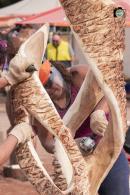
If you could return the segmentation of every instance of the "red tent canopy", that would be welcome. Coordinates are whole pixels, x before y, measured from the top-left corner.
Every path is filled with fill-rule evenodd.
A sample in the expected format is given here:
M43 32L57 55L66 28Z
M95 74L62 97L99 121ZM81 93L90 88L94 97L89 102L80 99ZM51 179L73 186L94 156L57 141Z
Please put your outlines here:
M41 13L31 17L26 20L24 20L18 23L23 24L31 24L29 23L33 24L48 23L55 25L64 26L69 26L69 23L66 18L64 11L62 7L58 7L58 8L53 9L46 12Z
M4 26L7 27L5 26L10 26L15 24L24 20L26 20L31 17L27 15L16 15L18 16L14 15L9 15L11 16L0 16L0 27Z

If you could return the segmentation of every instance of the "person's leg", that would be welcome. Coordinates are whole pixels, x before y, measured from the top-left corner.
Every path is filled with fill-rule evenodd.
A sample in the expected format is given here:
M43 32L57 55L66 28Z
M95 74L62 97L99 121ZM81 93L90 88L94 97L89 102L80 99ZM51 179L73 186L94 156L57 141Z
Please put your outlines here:
M104 181L101 185L100 189L99 190L99 195L129 195L129 169L128 162L123 151L122 151L120 155L114 165L110 171L108 175Z

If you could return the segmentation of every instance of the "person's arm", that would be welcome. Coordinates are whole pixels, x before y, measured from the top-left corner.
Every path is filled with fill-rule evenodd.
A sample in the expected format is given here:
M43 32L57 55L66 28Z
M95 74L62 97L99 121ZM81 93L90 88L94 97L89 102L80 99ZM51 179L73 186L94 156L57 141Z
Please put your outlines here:
M1 77L0 80L0 89L5 87L5 86L9 85L9 82L3 77Z
M108 124L108 117L107 119L109 112L109 108L107 104L107 102L104 96L102 99L95 108L91 115L90 116L90 126L93 132L98 135L101 136L103 136L107 128Z
M103 110L106 114L109 113L109 108L106 100L104 96L99 103L97 105L94 110L94 111L99 110Z
M54 153L54 139L52 134L46 129L35 119L34 119L33 123L33 127L36 132L36 133L38 136L42 145L48 153Z
M18 144L23 143L27 140L30 140L32 136L32 127L28 124L24 122L23 122L19 124L14 127L10 132L7 138L0 146L0 165L1 165L7 161L17 145Z
M75 65L70 68L68 68L69 71L72 75L72 81L73 85L77 87L78 88L80 88L88 71L89 69L88 65Z

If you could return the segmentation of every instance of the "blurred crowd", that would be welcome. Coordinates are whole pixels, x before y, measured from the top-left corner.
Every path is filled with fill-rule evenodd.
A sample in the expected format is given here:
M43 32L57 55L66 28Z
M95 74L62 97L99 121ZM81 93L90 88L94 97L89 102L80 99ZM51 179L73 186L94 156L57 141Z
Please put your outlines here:
M2 71L6 71L8 70L9 62L15 55L17 52L21 44L32 34L39 28L39 25L30 25L26 24L26 25L17 24L7 28L2 28L0 32L0 73L1 75ZM67 36L66 36L62 38L62 34L59 30L59 32L50 32L50 36L51 35L48 40L48 43L45 56L48 60L56 62L59 61L63 63L66 67L70 67L74 61L75 59L74 51L72 47L72 45L69 41ZM6 91L5 90L1 90L0 93L2 95L6 95Z

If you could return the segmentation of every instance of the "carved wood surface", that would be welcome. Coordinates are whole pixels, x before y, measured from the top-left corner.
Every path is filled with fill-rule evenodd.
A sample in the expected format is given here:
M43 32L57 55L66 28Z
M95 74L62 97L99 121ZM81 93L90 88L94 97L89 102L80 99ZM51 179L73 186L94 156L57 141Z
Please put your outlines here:
M12 103L14 108L15 120L15 125L16 125L22 122L26 122L29 123L29 117L30 115L34 117L45 127L51 132L52 132L57 139L61 140L61 142L65 148L65 149L68 154L70 161L72 165L73 171L72 179L74 186L73 192L79 194L88 194L88 189L86 186L88 185L87 172L87 167L85 161L82 156L75 142L70 133L69 129L65 127L54 107L46 92L41 90L42 87L40 82L36 82L34 78L32 77L14 87L12 91ZM47 177L44 174L33 155L30 153L30 149L27 143L23 145L19 145L17 149L17 156L19 163L21 167L25 172L28 178L35 187L40 194L64 194L64 192L59 192L61 191L54 187ZM55 172L57 171L57 167L55 167ZM70 169L65 171L71 171ZM60 167L60 162L59 165Z
M114 14L115 9L117 8L113 1L93 0L92 1L86 0L60 0L61 3L70 22L71 27L74 33L76 39L80 45L85 56L88 62L92 72L98 84L106 98L110 109L110 118L108 128L103 138L98 145L93 154L88 157L84 157L88 166L91 165L91 169L89 173L90 190L90 194L95 195L101 183L118 157L123 146L124 140L124 136L127 129L126 120L126 96L124 86L123 63L124 39L125 35L124 30L125 15L115 17ZM75 129L84 119L86 113L88 116L88 111L85 106L81 107L76 110L76 102L74 102L72 106L64 118L65 124L71 128L71 129ZM79 95L76 101L80 103L85 101L85 97ZM91 110L95 107L91 102L89 109ZM79 113L83 113L84 117L82 118ZM70 110L75 110L71 113ZM89 87L89 91L90 89L93 87ZM95 92L98 94L98 91Z
M62 5L69 20L75 36L81 47L86 58L88 59L91 70L89 74L90 81L87 76L75 101L70 109L66 114L64 118L64 123L60 118L48 96L40 84L40 82L33 76L15 86L12 91L12 100L14 108L15 117L15 124L25 121L25 122L29 123L30 115L34 117L55 136L55 146L60 145L59 146L63 145L65 158L69 157L68 164L72 166L69 183L68 188L71 186L71 176L74 187L71 193L75 195L81 194L86 195L93 195L97 194L98 189L101 183L106 176L121 152L124 140L124 136L126 131L126 102L124 86L123 67L124 34L124 16L114 17L115 4L111 1L87 0L61 0ZM65 125L72 129L77 129L80 125L91 112L104 94L106 98L110 109L110 119L107 131L94 151L91 155L83 157L80 152L70 133L70 130ZM17 156L20 164L27 174L29 179L33 183L40 195L47 194L64 194L66 193L60 190L65 190L67 185L64 182L64 178L60 177L59 164L54 160L55 173L59 174L58 179L54 178L61 189L58 189L47 175L46 175L38 161L35 152L32 152L32 146L30 142L19 146L17 150ZM55 155L58 159L58 163L61 160L58 156L56 151ZM91 105L88 103L92 99ZM80 105L76 109L76 104ZM85 105L85 101L89 106ZM57 141L61 141L61 145ZM66 178L68 177L63 174Z

